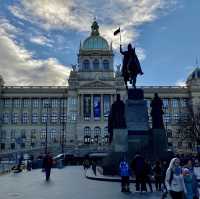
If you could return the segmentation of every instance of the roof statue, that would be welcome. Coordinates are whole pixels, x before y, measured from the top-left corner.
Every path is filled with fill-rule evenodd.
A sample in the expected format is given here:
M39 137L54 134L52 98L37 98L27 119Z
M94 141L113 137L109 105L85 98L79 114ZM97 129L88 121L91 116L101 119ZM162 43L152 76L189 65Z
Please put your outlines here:
M94 36L98 36L99 34L99 26L97 22L95 21L94 21L91 27L92 30L91 35Z

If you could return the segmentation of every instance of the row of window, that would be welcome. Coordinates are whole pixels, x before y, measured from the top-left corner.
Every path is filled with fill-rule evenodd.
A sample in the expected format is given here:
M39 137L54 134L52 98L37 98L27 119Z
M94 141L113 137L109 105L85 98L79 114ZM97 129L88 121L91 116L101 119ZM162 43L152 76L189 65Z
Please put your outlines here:
M1 105L5 108L12 108L10 107L17 108L22 108L20 107L27 108L31 107L34 108L40 108L38 107L48 108L46 107L52 108L63 107L67 107L67 99L46 99L48 98L42 99L32 99L26 98L22 99L16 98L10 99L12 98L6 98L1 100ZM72 102L76 102L75 100Z
M92 130L94 134L94 136L97 135L101 136L102 134L107 135L108 133L108 127L105 127L103 130L103 132L99 126L98 128L98 126L93 129L93 131L89 126L85 126L87 127L84 127L84 135L86 135L91 136L92 134Z
M107 60L103 60L102 65L102 67L100 65L100 61L98 59L94 59L91 63L90 60L86 59L87 60L84 60L82 64L83 64L83 69L86 70L91 70L91 69L95 70L99 70L99 69L103 67L104 70L108 70L110 67L109 61Z
M90 144L97 143L95 144L102 143L109 143L109 136L110 138L108 131L108 127L105 127L103 130L103 132L101 132L101 128L97 126L96 128L95 126L93 130L92 129L88 126L84 128L84 143L86 144ZM92 131L93 131L93 135L92 136Z
M32 122L30 123L34 124L42 122L40 123L52 122L50 123L66 122L67 120L67 115L66 113L62 114L64 113L51 112L53 113L47 115L47 113L46 112L41 114L41 115L35 112L30 116L31 115L27 112L23 112L22 114L16 113L15 112L11 114L7 112L5 112L1 114L0 121L4 124L8 124L10 123L15 124L19 123L26 124ZM69 120L76 120L76 113L70 113L68 117L69 117Z
M171 98L173 99L168 98L164 98L162 99L163 103L163 109L165 109L169 108L170 105L172 108L176 108L181 107L179 108L187 107L188 105L188 99L186 98ZM146 99L147 101L148 108L150 108L151 100L153 99Z
M39 132L40 134L40 139L45 139L46 137L46 129L43 128L39 130L39 131L35 129L32 129L30 132L23 129L19 131L12 129L11 131L1 130L0 135L0 140L3 141L9 139L19 144L24 141L28 139L33 140L37 139L37 136ZM58 138L62 132L63 131L57 132L59 131L55 128L48 128L47 130L48 138L51 139Z

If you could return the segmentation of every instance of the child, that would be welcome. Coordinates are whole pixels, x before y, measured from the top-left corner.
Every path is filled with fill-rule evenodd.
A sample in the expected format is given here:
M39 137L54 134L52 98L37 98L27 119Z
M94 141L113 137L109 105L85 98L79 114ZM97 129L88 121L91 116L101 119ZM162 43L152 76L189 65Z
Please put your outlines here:
M192 174L188 168L184 168L183 171L184 182L186 187L187 192L186 195L186 199L194 199L196 196L198 199L197 184L196 179L194 175Z
M124 158L120 163L119 170L120 168L121 183L121 192L130 192L129 185L129 181L130 171L128 163Z

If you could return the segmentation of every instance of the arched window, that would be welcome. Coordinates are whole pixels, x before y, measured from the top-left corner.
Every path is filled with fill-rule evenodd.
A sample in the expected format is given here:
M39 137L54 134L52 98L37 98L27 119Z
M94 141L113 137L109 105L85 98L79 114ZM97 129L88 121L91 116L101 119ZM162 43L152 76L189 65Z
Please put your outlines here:
M99 68L99 60L97 59L96 58L93 62L93 68L94 70L98 70Z
M91 139L91 128L89 127L85 127L84 130L84 144L89 144Z
M94 130L94 139L95 143L99 143L100 140L99 140L101 136L101 128L99 127L95 127Z
M103 142L105 143L109 143L109 140L110 136L108 132L108 127L105 127L104 130L104 135Z
M83 63L83 69L85 70L89 70L90 68L90 64L89 60L84 60Z
M108 70L109 68L109 61L108 60L104 60L103 62L103 66L104 70Z

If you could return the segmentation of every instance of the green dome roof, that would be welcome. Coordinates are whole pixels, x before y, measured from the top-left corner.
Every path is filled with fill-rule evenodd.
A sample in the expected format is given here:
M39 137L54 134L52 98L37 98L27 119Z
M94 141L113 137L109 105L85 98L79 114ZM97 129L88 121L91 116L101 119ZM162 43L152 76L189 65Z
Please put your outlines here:
M102 37L98 35L99 36L91 36L86 39L83 43L82 49L85 50L109 50L109 46L107 41Z
M109 46L107 40L100 36L99 31L99 27L97 22L95 21L94 21L91 27L91 36L86 39L83 43L82 50L109 50Z

